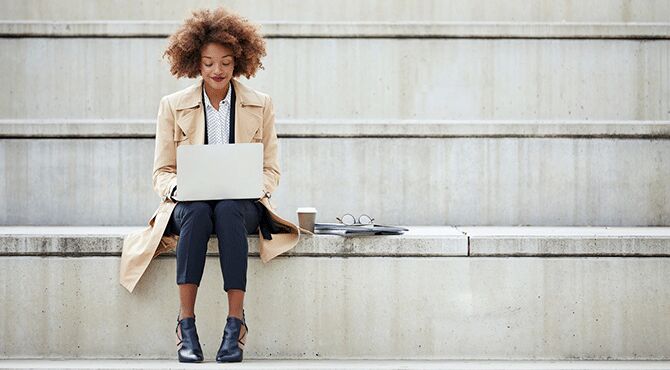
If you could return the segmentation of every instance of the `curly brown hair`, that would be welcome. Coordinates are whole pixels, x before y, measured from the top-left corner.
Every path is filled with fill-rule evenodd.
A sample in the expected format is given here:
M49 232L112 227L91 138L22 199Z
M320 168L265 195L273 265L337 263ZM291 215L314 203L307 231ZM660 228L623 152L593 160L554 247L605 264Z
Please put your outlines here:
M266 55L265 41L261 35L258 27L239 15L229 11L222 6L213 10L201 9L192 12L192 16L173 34L168 38L168 45L163 55L168 57L170 64L170 72L177 77L184 77L194 78L200 74L200 54L203 47L207 44L212 42L221 44L231 49L235 58L233 77L243 75L249 78L254 76L258 69L263 69L261 58Z

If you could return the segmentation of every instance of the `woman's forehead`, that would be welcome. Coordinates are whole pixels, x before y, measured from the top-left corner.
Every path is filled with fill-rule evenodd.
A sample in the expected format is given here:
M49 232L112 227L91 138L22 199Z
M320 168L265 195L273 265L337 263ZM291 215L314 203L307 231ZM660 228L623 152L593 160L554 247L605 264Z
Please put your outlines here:
M233 57L234 55L231 49L223 45L215 43L207 43L203 48L200 55L204 58L210 58L219 59L227 57Z

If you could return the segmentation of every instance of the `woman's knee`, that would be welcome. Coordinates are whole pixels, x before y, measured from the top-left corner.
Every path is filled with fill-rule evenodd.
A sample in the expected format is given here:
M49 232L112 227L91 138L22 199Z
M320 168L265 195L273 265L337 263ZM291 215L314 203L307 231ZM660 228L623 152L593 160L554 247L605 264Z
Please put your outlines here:
M217 202L214 208L214 214L217 219L221 218L238 217L243 216L243 205L240 200L231 199L233 200L221 200Z
M209 204L205 202L186 202L184 203L177 203L180 207L178 216L181 222L182 227L186 224L192 223L211 229L212 221L212 210Z

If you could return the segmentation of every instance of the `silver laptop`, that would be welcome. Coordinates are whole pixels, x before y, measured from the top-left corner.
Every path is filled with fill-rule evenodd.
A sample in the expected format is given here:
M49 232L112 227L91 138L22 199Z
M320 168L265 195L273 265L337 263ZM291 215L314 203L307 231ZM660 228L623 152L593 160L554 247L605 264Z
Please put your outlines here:
M235 199L260 198L262 190L263 152L263 143L242 143L240 144L193 145L182 145L177 148L177 189L175 199L181 201Z

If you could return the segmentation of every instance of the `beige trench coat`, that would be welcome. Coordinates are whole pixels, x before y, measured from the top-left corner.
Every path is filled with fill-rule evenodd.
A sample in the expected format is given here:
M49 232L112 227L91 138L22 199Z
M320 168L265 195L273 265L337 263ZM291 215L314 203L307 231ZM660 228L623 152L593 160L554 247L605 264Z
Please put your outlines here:
M152 260L161 253L176 249L178 237L173 235L163 235L176 203L170 200L169 195L176 184L176 148L181 145L204 144L205 129L203 108L201 102L202 78L197 83L161 99L157 120L156 139L153 172L153 188L161 198L161 203L149 221L147 227L127 235L124 240L119 273L120 284L131 293ZM267 196L260 196L267 192L271 194L278 186L280 174L277 156L277 139L274 122L274 114L272 102L269 96L252 89L233 79L232 83L236 93L235 114L235 143L263 142L264 146L263 153L263 189L259 189L259 197L262 204L268 209L270 217L283 233L272 234L272 240L265 240L259 230L260 246L260 258L264 263L294 247L298 242L302 232L309 232L282 218L276 213Z

